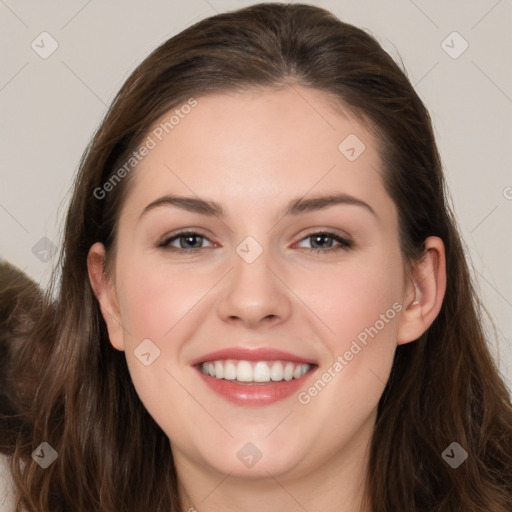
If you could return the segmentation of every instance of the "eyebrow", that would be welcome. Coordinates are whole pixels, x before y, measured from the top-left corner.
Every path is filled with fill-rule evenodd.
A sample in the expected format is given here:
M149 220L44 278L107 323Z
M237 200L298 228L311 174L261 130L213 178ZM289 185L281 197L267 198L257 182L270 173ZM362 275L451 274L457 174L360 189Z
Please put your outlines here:
M287 205L284 211L284 216L297 215L322 210L339 204L358 206L363 208L375 216L377 215L373 208L368 204L362 200L347 194L342 193L317 196L309 198L297 198L290 201ZM197 197L168 194L153 201L145 207L138 220L149 211L162 206L173 206L190 212L208 216L216 216L221 218L225 218L225 211L220 204L210 200L205 200Z

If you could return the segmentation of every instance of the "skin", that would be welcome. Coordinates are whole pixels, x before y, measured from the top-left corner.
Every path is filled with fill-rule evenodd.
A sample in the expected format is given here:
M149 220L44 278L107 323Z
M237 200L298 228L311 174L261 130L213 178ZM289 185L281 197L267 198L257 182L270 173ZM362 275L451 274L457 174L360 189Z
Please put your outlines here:
M370 443L379 400L389 376L397 344L415 341L428 327L439 313L446 283L444 247L439 237L429 237L424 261L414 264L412 277L407 279L398 241L397 209L383 186L377 140L352 116L332 107L325 93L296 86L281 89L213 95L197 98L198 104L140 163L120 215L117 247L112 274L104 272L104 247L98 243L91 247L88 260L90 280L102 310L113 346L124 351L135 388L147 409L170 439L185 504L202 512L271 510L340 512L360 511ZM214 350L235 346L279 348L318 362L317 376L327 371L365 328L373 325L395 302L403 307L325 387L305 405L295 396L262 408L233 405L207 388L190 365L191 361ZM343 204L296 216L282 217L283 208L291 199L335 192L350 194L372 206L375 216L361 206ZM147 204L168 193L198 197L219 202L227 212L225 218L209 217L170 206L155 207L140 217ZM206 236L198 242L174 239L173 247L203 246L196 254L181 254L158 247L159 242L186 228ZM319 254L306 252L316 241L308 236L326 230L353 240L353 248L325 252L339 243L327 238ZM146 367L134 355L135 348L147 337L160 348L160 357ZM367 147L352 163L337 148L348 134L355 134ZM250 235L264 248L262 254L250 264L240 257L235 248ZM242 464L236 454L248 441L257 446L263 456L251 469Z

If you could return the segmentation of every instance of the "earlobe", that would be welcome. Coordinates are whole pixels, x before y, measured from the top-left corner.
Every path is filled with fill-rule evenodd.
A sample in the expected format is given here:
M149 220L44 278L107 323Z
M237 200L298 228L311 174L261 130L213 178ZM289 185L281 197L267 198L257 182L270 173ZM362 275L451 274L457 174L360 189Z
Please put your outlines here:
M111 279L107 275L104 268L105 254L105 250L104 245L98 242L90 247L87 259L87 264L90 283L96 297L99 303L100 309L108 330L110 341L114 348L121 351L124 350L124 341L123 332L117 299L114 286Z
M404 308L400 317L397 343L404 344L416 340L428 329L439 313L443 301L446 288L446 269L444 245L440 237L428 237L425 242L425 254L421 261L413 263L411 278L412 282L403 299Z

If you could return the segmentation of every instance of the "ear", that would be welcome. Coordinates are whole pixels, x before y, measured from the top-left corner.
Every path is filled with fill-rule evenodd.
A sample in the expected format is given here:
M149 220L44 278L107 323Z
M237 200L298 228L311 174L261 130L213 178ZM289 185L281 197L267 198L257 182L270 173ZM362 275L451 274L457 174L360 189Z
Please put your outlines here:
M118 350L124 351L124 336L114 284L111 278L105 272L104 264L105 262L105 250L104 245L98 242L90 247L87 259L87 263L89 279L95 295L99 303L101 312L107 326L108 331L111 344Z
M400 316L398 332L398 344L404 344L418 339L428 328L436 318L441 308L446 288L446 268L444 244L440 238L432 236L427 238L425 242L425 254L421 261L413 263L410 282L406 290L403 301L404 308Z

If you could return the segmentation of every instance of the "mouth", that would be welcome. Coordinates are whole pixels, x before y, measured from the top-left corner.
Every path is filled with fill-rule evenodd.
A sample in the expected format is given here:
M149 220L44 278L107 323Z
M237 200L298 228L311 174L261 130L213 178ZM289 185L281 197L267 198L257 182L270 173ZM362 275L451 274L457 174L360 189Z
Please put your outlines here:
M261 384L296 380L304 376L312 369L314 365L306 363L296 363L289 361L252 361L227 359L229 360L218 360L200 363L197 367L202 373L215 379L223 379L235 382L242 385Z
M255 349L251 350L241 349L219 351L194 361L192 365L207 388L228 401L236 405L249 406L259 406L268 405L287 398L298 393L301 389L317 370L318 365L312 361L290 354L274 350Z

